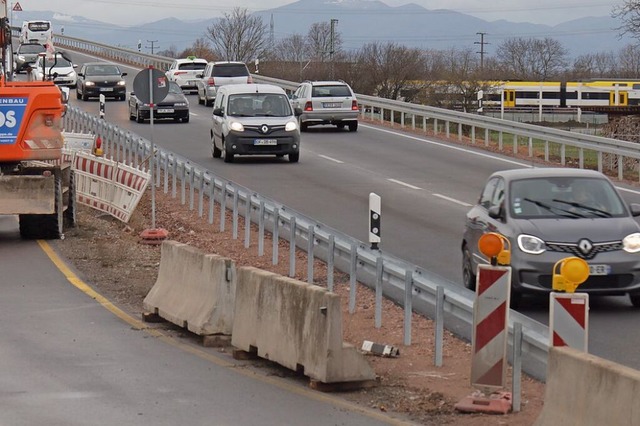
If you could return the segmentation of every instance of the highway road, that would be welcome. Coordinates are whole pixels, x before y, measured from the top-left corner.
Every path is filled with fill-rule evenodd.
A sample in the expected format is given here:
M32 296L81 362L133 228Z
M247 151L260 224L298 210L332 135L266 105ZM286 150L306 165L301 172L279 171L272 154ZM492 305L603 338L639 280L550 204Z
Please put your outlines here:
M0 385L0 426L49 425L53 426L94 425L252 425L367 425L403 424L380 413L352 406L333 396L310 390L305 382L272 377L220 354L214 348L204 348L186 339L168 339L146 329L146 325L126 315L93 292L57 259L47 244L20 240L16 217L0 215L0 325L0 363L2 370Z
M488 176L495 170L530 167L530 163L477 149L446 143L436 139L407 134L399 130L361 123L358 132L339 131L331 127L315 127L302 134L300 163L293 164L273 158L239 157L232 165L211 157L209 134L211 108L198 105L196 95L188 95L191 102L191 123L156 122L152 136L150 124L129 121L126 102L108 101L106 107L106 120L144 137L208 169L217 175L258 192L363 241L368 239L368 195L373 191L382 197L382 250L423 267L455 283L461 283L460 245L465 213L476 200ZM589 333L591 353L640 370L640 355L635 348L640 344L640 331L634 326L640 312L632 307L627 297L591 298ZM543 323L548 323L548 299L527 298L520 311ZM100 107L97 99L87 102L77 101L72 93L72 104L97 115ZM627 201L640 203L640 192L635 187L618 185ZM129 91L137 69L126 67ZM88 59L83 55L73 54L74 59L80 63Z

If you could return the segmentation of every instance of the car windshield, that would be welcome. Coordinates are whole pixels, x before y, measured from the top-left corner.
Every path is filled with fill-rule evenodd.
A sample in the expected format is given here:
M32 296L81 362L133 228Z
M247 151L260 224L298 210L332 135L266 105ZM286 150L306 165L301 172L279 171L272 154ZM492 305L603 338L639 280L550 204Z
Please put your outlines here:
M114 65L104 64L106 65L96 65L88 66L86 69L85 75L89 76L112 75L122 75L118 67Z
M18 51L22 54L39 53L46 51L45 47L39 44L24 44L19 47Z
M312 93L312 97L347 97L352 95L349 89L346 85L326 85L324 86L313 86Z
M230 95L228 103L228 115L232 116L251 117L283 117L292 115L291 108L288 98L284 95L280 94L271 94L252 93L248 94L242 94Z
M58 55L57 60L53 59L45 59L45 67L49 68L50 67L72 67L72 65L69 61L64 58Z
M169 84L169 93L180 94L184 93L183 92L182 90L177 83L176 83L172 81Z
M619 217L627 215L627 211L623 202L609 181L604 178L564 177L557 177L535 178L511 181L509 195L509 206L511 215L515 218L557 218L562 217L576 219L576 218Z

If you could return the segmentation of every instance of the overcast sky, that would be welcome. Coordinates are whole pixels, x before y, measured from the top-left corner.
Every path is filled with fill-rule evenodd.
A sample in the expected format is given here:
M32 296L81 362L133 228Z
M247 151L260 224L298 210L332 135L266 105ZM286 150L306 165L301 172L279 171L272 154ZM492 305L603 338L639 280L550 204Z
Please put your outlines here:
M6 0L12 7L17 1L24 10L52 10L63 14L76 15L105 22L123 25L132 25L154 21L168 17L176 17L182 19L202 19L222 16L226 12L230 12L235 7L241 7L253 11L269 9L293 3L293 0L184 0L101 0ZM397 6L409 3L415 3L429 10L446 9L471 15L489 21L502 19L517 22L528 22L552 25L582 17L593 16L610 16L613 6L622 4L622 0L446 0L381 0L389 6ZM324 0L334 2L365 1L369 0ZM19 13L13 19L20 20ZM322 4L323 0L315 0ZM306 12L313 13L313 9Z

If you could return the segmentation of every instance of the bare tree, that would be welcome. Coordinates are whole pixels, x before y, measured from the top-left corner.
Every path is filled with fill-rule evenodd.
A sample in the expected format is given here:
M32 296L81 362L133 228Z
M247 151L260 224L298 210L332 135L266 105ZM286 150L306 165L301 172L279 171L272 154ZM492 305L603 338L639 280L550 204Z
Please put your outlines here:
M170 45L168 49L161 51L158 52L158 55L164 56L172 58L177 58L179 55L177 51L177 47L174 45Z
M326 61L330 59L330 54L332 51L336 54L341 51L342 42L340 33L334 30L333 39L332 38L330 22L318 22L311 25L307 35L307 40L312 58L317 61Z
M511 74L510 79L534 80L545 81L552 77L556 76L563 72L567 65L567 58L568 52L559 41L551 38L538 39L528 38L513 38L505 40L498 48L496 54L503 66L505 70Z
M196 39L192 46L184 50L180 53L180 57L194 56L205 59L210 60L216 59L215 55L208 41L203 37Z
M216 56L224 60L230 60L248 62L262 56L267 44L267 28L261 17L250 15L246 8L236 8L230 13L225 13L223 18L217 21L208 28L206 36L213 44L213 51Z
M617 28L620 32L620 36L625 35L629 35L634 38L640 39L640 0L623 0L621 4L614 6L612 10L612 17L618 18L622 21L622 25Z
M582 55L576 58L573 63L573 69L566 78L568 79L578 79L612 77L617 76L617 60L613 52L599 52Z
M309 46L305 37L299 34L293 34L277 42L272 53L273 59L282 61L301 62L309 60Z
M618 57L618 65L619 77L626 78L638 78L640 75L640 47L633 45L629 45L620 50Z

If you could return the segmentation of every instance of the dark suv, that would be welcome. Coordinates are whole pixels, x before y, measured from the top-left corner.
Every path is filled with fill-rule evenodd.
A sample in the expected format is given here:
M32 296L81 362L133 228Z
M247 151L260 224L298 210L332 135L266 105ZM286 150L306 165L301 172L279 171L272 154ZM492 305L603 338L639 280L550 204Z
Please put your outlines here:
M242 62L232 61L220 61L218 62L209 62L202 73L196 75L196 82L198 97L198 102L207 106L211 106L216 98L217 88L224 85L235 84L248 84L252 83L252 78L246 64Z

